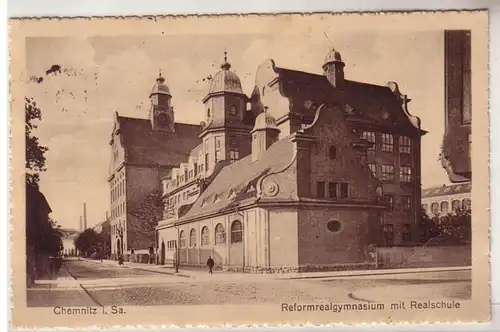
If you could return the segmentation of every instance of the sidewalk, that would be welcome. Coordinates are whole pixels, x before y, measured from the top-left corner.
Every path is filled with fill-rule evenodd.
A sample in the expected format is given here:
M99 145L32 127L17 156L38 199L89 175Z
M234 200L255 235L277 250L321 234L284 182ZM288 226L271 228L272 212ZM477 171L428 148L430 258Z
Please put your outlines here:
M471 271L471 266L455 267L445 267L393 269L360 270L338 271L314 272L292 273L277 273L273 274L263 273L264 274L254 273L233 272L216 270L213 275L209 275L207 269L180 266L177 274L175 268L171 266L126 262L121 267L126 268L130 268L164 274L199 279L213 278L217 275L217 279L259 279L268 278L278 280L298 280L334 278L361 277L383 277L387 275L410 274L456 271ZM117 261L107 260L95 260L83 259L87 261L99 264L104 264L112 266L119 266Z

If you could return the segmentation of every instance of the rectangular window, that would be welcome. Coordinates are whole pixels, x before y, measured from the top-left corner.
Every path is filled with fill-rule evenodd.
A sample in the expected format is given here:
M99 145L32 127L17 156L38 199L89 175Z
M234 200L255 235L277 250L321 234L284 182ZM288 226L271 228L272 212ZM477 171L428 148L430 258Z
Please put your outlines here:
M183 200L186 200L186 192L184 192L183 195Z
M317 198L325 198L325 182L317 182Z
M411 211L412 209L412 196L408 195L405 195L401 196L401 206L404 211Z
M329 182L328 184L328 188L329 198L337 198L337 189L338 185L337 183L333 183Z
M409 224L403 224L402 235L402 240L405 242L411 241L411 228Z
M411 183L412 181L412 170L410 166L401 166L400 169L400 181L404 183Z
M382 180L387 181L393 181L394 179L394 166L392 165L388 165L384 164L383 166L382 164Z
M399 150L401 154L411 154L412 146L412 141L410 137L406 136L400 136L399 139Z
M229 152L230 162L232 163L238 160L239 160L240 156L239 150L234 147L233 146Z
M372 163L368 164L368 166L370 170L374 177L377 177L377 168L375 163Z
M349 196L349 184L347 183L340 183L340 198L348 198Z
M209 167L208 162L209 164L209 155L207 152L205 155L205 170L208 171Z
M384 231L384 238L386 245L393 245L394 243L394 225L390 224L384 224L383 233Z
M384 202L388 208L389 211L393 211L394 207L394 200L392 195L390 195L386 194L385 196L384 194Z
M184 181L187 181L188 179L188 171L186 168L184 171Z
M382 141L382 145L381 145L383 153L384 152L393 152L393 147L394 143L393 140L393 135L391 134L383 133L381 135Z
M194 176L196 176L198 171L198 167L197 163L194 163Z
M364 131L362 137L364 139L368 141L366 142L372 143L371 147L368 148L368 150L370 150L374 151L376 146L376 136L375 132Z

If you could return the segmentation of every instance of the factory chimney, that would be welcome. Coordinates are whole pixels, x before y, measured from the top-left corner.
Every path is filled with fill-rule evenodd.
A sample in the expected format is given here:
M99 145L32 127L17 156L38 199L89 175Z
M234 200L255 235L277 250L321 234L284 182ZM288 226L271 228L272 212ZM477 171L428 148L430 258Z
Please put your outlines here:
M87 217L86 204L84 201L83 206L83 222L84 230L87 229Z

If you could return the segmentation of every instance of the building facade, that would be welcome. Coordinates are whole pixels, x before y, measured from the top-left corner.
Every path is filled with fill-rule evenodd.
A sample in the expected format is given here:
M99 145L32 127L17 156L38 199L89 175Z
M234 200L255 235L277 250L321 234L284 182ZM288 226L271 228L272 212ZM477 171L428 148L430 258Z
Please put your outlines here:
M430 218L441 217L447 216L449 214L455 214L458 208L466 208L470 209L471 205L471 192L472 186L470 182L468 183L455 184L449 185L445 185L438 187L429 188L422 190L422 207L426 212Z
M471 76L471 34L470 30L451 30L445 32L445 131L443 139L441 158L442 164L449 176L450 181L454 183L470 182L472 178L471 157L471 146L472 142L471 135L472 107Z
M122 117L116 111L109 144L111 152L108 181L110 193L110 214L111 252L113 257L131 252L149 254L152 247L156 247L154 225L146 225L147 221L140 219L134 211L140 208L142 202L153 193L160 190L160 177L167 175L189 156L190 151L199 144L200 140L198 136L201 126L175 122L172 101L172 96L164 78L160 75L149 96L151 104L149 118L142 118Z
M257 69L255 88L249 98L243 94L240 80L226 59L214 77L204 102L206 114L200 135L202 141L179 166L163 178L162 184L165 204L164 218L157 227L161 261L190 265L204 265L210 255L218 265L228 269L261 270L307 270L366 263L369 245L395 245L416 240L420 210L420 137L425 133L420 127L419 119L410 115L407 109L409 99L400 93L396 83L390 82L386 87L345 80L344 64L339 53L333 49L327 56L323 65L324 75L318 75L277 67L272 59L267 61Z

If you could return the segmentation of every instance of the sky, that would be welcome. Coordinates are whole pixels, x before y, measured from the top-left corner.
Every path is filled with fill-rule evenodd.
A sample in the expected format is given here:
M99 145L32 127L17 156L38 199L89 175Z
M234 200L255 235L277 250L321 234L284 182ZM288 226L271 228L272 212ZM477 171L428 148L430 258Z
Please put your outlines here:
M208 76L218 71L226 49L233 71L240 76L245 93L250 94L254 86L256 69L265 60L271 58L281 67L321 74L323 61L332 46L341 53L345 66L344 71L347 79L381 85L385 85L388 81L397 81L401 91L412 99L409 108L411 114L420 117L423 129L429 131L422 139L422 188L449 183L446 173L438 161L439 151L444 129L444 39L442 31L417 32L352 33L336 32L334 28L321 34L298 37L277 34L247 35L165 35L26 38L27 74L33 78L28 85L28 96L34 98L41 109L43 118L35 132L42 144L48 147L46 167L47 171L42 173L40 186L52 209L52 218L64 227L79 228L79 218L82 214L83 201L87 203L88 226L104 221L109 205L109 193L107 181L110 156L109 142L113 123L113 115L116 110L120 115L147 118L150 104L148 97L160 70L171 90L176 122L199 124L203 119L203 106L201 101L208 91ZM54 65L60 66L61 72L45 73Z

